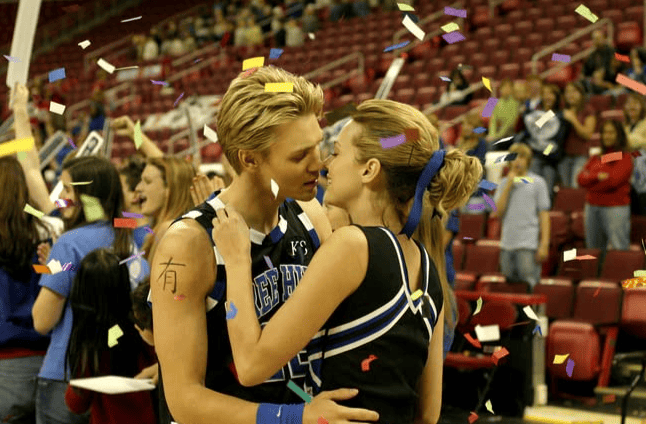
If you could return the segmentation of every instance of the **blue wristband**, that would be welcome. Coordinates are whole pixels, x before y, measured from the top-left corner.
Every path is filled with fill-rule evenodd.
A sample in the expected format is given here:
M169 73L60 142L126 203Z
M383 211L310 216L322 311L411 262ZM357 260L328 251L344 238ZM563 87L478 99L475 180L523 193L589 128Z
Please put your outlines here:
M304 404L284 404L280 405L274 404L260 404L257 413L256 424L302 424L302 420L304 408Z

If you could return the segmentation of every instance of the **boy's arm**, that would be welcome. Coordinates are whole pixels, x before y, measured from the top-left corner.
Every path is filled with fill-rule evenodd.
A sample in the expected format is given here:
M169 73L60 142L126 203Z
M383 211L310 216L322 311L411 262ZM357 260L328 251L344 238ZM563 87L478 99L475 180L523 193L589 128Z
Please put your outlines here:
M497 218L502 219L506 212L511 191L513 187L515 174L511 171L507 176L506 184L502 187L502 191L499 197L497 195L495 201L496 207L496 211L493 212L491 216Z

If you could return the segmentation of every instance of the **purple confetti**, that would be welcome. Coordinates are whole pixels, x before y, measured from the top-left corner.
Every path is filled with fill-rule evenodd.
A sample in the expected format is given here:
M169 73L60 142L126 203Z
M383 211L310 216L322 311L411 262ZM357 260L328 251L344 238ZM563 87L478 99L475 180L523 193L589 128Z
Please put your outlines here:
M68 137L68 141L73 148L75 149L77 148L70 137L69 139Z
M457 16L458 17L465 18L467 17L467 13L466 9L457 9L450 7L445 7L444 10L445 15Z
M168 83L164 81L160 81L150 80L153 84L158 85L168 86Z
M173 105L174 108L182 97L183 97L184 93L184 91L176 100Z
M267 265L270 269L273 269L274 267L269 257L268 256L264 256L264 259Z
M143 251L139 253L123 260L118 263L121 265L129 261L139 257L146 253Z
M489 117L491 116L496 105L498 101L498 99L494 97L490 97L487 102L482 112L482 117Z
M488 195L483 193L482 195L485 201L492 207L493 211L496 211L497 209L495 203Z
M484 210L486 207L486 205L482 203L478 203L476 204L471 204L467 206L467 209L472 210Z
M193 62L196 63L197 63L201 61L203 59L199 58L201 59L197 59Z
M568 358L568 361L566 367L566 372L568 376L568 377L572 377L573 369L575 364L573 360L570 358Z
M442 37L447 43L452 44L462 41L466 39L465 36L458 31L452 31L454 32L447 33L442 35Z
M144 216L140 214L127 212L123 212L122 214L124 217L133 218L144 218Z
M404 47L410 43L410 41L406 41L404 42L386 47L383 52L387 52L398 49Z
M571 60L571 56L569 55L554 53L553 54L551 60L553 61L564 62L569 63Z
M148 233L153 234L154 234L153 230L149 228L151 227L147 226L144 226L146 227L143 227Z
M407 141L406 140L405 134L401 134L396 136L387 138L381 138L380 140L382 147L382 148L386 149L395 147Z

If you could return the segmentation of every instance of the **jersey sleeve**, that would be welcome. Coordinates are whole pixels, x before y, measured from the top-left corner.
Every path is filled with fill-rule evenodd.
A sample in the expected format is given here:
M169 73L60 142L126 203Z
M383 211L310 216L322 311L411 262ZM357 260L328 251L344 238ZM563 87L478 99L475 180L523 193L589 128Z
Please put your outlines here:
M52 260L57 260L62 264L71 263L71 269L78 269L82 259L78 251L74 249L68 238L61 238L58 242L54 244L47 260L47 264ZM45 287L67 298L69 297L75 272L67 271L62 271L55 274L43 274L40 281L40 286Z

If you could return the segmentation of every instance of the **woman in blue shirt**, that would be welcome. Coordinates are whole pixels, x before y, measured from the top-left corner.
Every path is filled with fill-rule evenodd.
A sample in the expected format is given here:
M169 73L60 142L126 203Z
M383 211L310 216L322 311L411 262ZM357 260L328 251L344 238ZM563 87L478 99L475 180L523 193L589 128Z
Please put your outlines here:
M67 271L42 276L40 282L41 288L32 311L34 326L37 332L44 335L51 333L51 341L39 373L36 406L37 424L86 423L88 417L75 415L68 410L63 399L69 378L69 370L64 360L72 325L72 310L67 301L77 269L83 258L92 251L99 248L112 248L122 261L138 252L132 241L132 231L126 228L113 228L113 220L122 216L124 201L119 174L108 159L90 156L71 159L64 164L61 177L64 187L61 197L72 201L75 206L62 210L67 230L52 247L48 261L56 260L63 264L70 264ZM139 257L124 263L128 266L133 289L149 272L148 264ZM88 206L89 196L99 203L96 207ZM96 212L103 216L96 218Z

